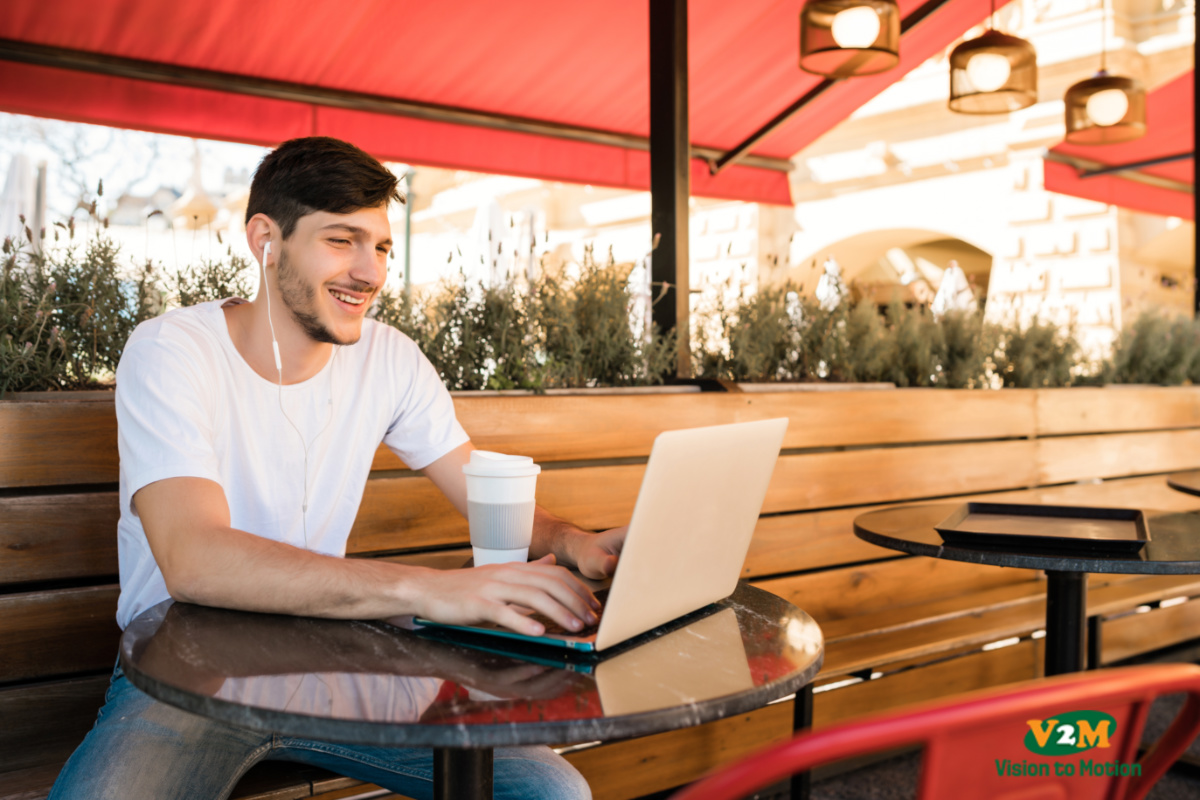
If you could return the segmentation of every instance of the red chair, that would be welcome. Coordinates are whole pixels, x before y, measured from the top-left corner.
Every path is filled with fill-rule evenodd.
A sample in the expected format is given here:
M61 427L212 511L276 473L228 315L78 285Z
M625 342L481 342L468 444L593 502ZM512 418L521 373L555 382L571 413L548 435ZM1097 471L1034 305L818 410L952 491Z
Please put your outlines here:
M1200 732L1200 667L1189 664L1167 664L1104 670L1053 677L917 705L809 732L723 769L673 795L672 800L736 800L797 773L846 758L911 745L923 745L917 797L921 800L1085 800L1140 800ZM1169 729L1139 761L1137 754L1150 705L1155 698L1171 693L1187 693L1186 704ZM1077 716L1076 711L1101 712Z

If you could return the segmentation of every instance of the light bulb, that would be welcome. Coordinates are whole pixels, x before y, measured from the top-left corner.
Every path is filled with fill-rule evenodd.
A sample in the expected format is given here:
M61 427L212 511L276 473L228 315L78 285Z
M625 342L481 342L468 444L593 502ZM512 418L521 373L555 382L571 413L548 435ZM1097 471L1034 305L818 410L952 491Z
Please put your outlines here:
M832 38L840 48L851 49L864 49L870 47L879 35L881 24L879 16L872 6L855 6L841 11L834 16L831 27Z
M1096 92L1089 97L1086 104L1086 114L1097 126L1111 126L1121 121L1125 116L1129 107L1129 101L1125 92L1121 89L1113 88Z
M999 54L985 52L976 54L970 58L966 66L966 72L971 85L979 92L993 92L1005 85L1010 77L1011 71L1010 63L1007 57Z

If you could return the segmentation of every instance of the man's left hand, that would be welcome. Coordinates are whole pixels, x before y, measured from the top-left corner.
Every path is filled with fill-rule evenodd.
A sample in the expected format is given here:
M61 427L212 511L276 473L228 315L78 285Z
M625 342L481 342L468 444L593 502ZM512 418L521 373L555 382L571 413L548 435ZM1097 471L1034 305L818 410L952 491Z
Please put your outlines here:
M575 565L582 575L593 580L598 580L613 576L626 536L628 526L623 526L595 534L584 534L575 552Z

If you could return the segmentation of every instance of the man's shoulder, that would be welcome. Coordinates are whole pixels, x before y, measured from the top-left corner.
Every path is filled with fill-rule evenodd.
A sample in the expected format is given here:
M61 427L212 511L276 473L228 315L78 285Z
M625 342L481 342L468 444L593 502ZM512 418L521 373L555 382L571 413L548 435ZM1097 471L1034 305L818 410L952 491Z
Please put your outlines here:
M363 358L369 361L402 359L406 361L416 356L420 356L420 350L414 341L408 336L392 326L367 318L363 323L362 333L358 342L353 347L359 348Z
M129 362L153 363L165 368L180 367L190 363L193 367L204 369L211 366L221 350L220 332L217 323L224 324L220 301L212 301L170 311L138 325L127 341L121 359L122 363Z

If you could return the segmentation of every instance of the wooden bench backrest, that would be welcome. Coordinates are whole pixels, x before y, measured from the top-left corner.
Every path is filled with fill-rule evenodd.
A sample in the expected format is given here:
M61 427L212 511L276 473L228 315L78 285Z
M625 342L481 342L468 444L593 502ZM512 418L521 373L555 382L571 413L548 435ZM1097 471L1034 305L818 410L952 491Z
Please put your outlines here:
M1028 580L1020 571L981 571L968 565L944 565L927 575L915 564L887 564L897 554L857 541L849 527L854 517L877 504L969 495L1091 479L1157 473L1200 466L1200 389L1137 388L969 391L922 390L673 394L638 396L458 397L456 410L478 447L533 456L543 467L538 500L554 512L595 530L627 522L653 440L663 430L787 416L791 422L743 573L785 590L789 574L804 573L804 603L820 619L840 619L889 605L925 602L985 581ZM93 395L49 402L3 401L0 410L0 652L29 654L0 656L0 684L108 669L115 628L102 623L115 604L117 571L115 537L117 464L115 418L111 397ZM351 555L403 557L467 545L467 526L431 483L381 447L349 544ZM87 630L101 631L87 647Z

